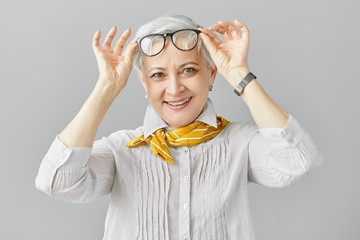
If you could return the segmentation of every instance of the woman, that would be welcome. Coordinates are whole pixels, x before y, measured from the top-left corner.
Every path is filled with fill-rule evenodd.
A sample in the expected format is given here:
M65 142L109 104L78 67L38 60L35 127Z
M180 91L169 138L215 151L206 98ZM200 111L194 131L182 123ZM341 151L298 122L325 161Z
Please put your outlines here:
M181 16L167 16L153 20L139 29L134 40L122 51L131 31L127 29L111 49L111 43L116 33L116 27L112 28L100 47L100 30L93 37L93 48L99 66L99 79L92 93L76 116L54 141L41 164L36 181L37 188L59 199L72 202L84 202L111 193L111 202L107 214L104 239L255 239L248 205L247 186L248 180L270 187L280 187L287 186L321 161L321 156L308 135L294 118L282 109L266 94L250 71L247 62L249 43L249 31L243 23L237 20L232 23L222 20L207 29L199 27L191 19ZM94 142L97 130L105 114L114 100L126 85L133 63L137 69L139 78L145 89L150 103L145 115L144 125L134 130L122 130ZM217 70L243 99L249 108L256 124L229 122L216 114L207 92L212 88ZM235 110L237 103L229 103ZM214 33L221 33L222 39Z

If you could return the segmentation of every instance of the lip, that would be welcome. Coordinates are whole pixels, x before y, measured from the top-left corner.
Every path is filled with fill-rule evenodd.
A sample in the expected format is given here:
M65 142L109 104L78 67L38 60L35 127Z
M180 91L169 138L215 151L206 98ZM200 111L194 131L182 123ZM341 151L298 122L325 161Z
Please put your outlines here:
M189 97L189 98L186 98L174 101L164 101L164 102L166 105L167 106L171 109L174 110L180 110L184 108L191 102L192 98L193 97ZM168 104L170 103L179 102L187 100L188 99L189 99L188 101L183 104L175 106Z

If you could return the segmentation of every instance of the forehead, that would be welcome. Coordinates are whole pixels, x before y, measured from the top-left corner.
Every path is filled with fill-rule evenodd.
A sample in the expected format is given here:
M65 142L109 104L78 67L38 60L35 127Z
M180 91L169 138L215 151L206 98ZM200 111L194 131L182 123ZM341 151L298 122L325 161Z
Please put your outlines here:
M196 63L200 66L205 66L206 64L203 58L199 52L197 47L189 51L183 51L176 48L170 41L166 41L166 44L164 48L161 53L153 57L149 57L143 56L142 63L144 70L155 67L159 67L166 68L174 67L182 65L183 63L191 61Z

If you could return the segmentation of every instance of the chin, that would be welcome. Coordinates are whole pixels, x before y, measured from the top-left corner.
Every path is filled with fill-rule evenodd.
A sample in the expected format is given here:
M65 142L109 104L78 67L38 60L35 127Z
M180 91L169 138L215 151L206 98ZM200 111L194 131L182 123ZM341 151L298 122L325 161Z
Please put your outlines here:
M185 106L178 106L174 107L170 106L165 102L164 101L161 107L162 116L162 119L170 126L168 127L176 128L183 127L190 124L191 123L196 120L197 116L198 117L202 110L203 106L196 101L193 101L197 98L190 98L192 99L183 105Z
M182 122L184 121L180 122L176 122L168 124L170 127L175 128L179 128L184 127L188 125L194 121L194 120L190 121Z
M196 120L196 119L198 115L196 114L191 114L184 112L180 113L172 113L170 118L164 118L165 122L171 127L176 128L183 127L190 124L191 123Z

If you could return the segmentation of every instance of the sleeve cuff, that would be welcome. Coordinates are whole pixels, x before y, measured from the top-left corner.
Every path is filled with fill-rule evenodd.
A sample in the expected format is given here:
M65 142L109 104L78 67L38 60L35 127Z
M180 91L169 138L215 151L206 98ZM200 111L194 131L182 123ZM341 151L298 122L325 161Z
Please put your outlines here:
M50 148L47 154L49 158L49 159L57 168L61 167L72 168L80 168L86 166L89 157L91 153L92 149L91 147L87 148L70 148L65 145L59 138L59 135L57 135Z
M292 146L296 146L301 140L305 133L305 131L299 123L293 116L289 114L289 118L287 123L285 127L283 128L262 128L258 130L259 132L263 137L266 142L271 148L275 147L276 148L281 147Z

